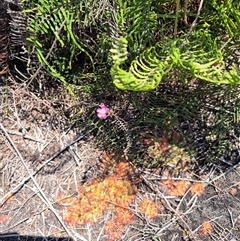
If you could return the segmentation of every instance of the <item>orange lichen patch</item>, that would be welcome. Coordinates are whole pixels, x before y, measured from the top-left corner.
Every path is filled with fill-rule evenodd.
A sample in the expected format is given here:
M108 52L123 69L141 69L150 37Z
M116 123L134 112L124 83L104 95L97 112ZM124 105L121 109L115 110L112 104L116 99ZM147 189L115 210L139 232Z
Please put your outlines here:
M101 161L100 166L101 170L102 168L103 174L113 173L111 174L118 176L118 177L127 178L127 180L129 175L134 175L134 168L126 159L124 160L119 159L112 154L104 154Z
M229 193L233 196L235 196L237 193L238 189L236 188L231 188L229 191Z
M84 184L79 187L79 191L80 195L77 197L67 197L65 200L64 195L60 194L57 199L60 205L64 206L63 213L63 219L71 225L78 226L88 223L95 224L107 213L111 214L111 219L106 222L104 227L104 231L109 237L108 241L112 241L120 239L126 226L134 222L134 213L130 207L134 202L136 197L136 189L133 182L129 177L134 170L131 164L123 161L115 162L115 163L111 160L111 156L105 156L104 160L101 164L101 168L103 168L104 174L108 174L110 168L112 176L106 176L103 178L97 178ZM146 198L145 197L139 206L139 210L148 218L155 218L158 214L158 209L154 203Z
M164 135L161 139L157 138L154 139L154 141L150 142L149 141L150 145L147 145L147 154L156 161L158 161L162 166L166 166L172 168L185 169L186 165L192 162L191 157L187 151L183 148L182 148L175 144L171 143L171 139L168 135ZM177 138L174 138L174 142L176 142Z
M123 229L124 229L124 225L122 225L118 223L115 222L115 220L108 220L105 225L104 230L105 233L109 235L109 239L106 241L112 241L119 240L121 238Z
M211 223L207 221L203 221L205 222L202 222L201 227L199 230L199 232L203 235L207 235L211 233L212 233L213 229L213 227Z
M161 185L165 188L170 196L180 196L178 197L184 196L184 195L189 188L191 184L190 182L186 181L178 180L169 179L161 181Z
M128 217L121 217L125 220L129 219L129 213L127 210L128 206L134 201L135 197L135 189L131 182L125 179L121 179L117 176L111 176L103 179L96 179L86 184L81 186L79 191L80 195L76 198L69 198L67 199L70 204L72 201L72 205L66 207L63 213L63 219L70 224L77 225L82 225L88 223L96 223L103 215L105 211L115 212L117 216L120 208L124 209L121 213ZM123 222L126 223L126 221Z
M128 172L131 168L130 164L126 162L120 162L117 166L115 172L117 176L122 177L126 177L128 173Z
M202 196L203 192L204 194L205 189L205 185L202 183L193 183L193 185L192 185L190 190L192 195L196 195L195 194L199 197Z
M113 171L115 170L117 165L117 161L115 159L113 154L108 154L104 153L102 158L101 159L101 163L99 164L101 169L102 169L103 174L109 172Z
M129 224L133 223L134 219L134 213L130 210L126 208L118 207L116 207L115 212L115 223L123 224L126 225L124 224Z
M8 215L4 214L2 215L0 215L0 224L2 224L8 221L10 218Z
M147 218L152 219L156 217L157 217L158 213L158 210L156 204L152 201L145 197L139 204L139 212L145 215Z

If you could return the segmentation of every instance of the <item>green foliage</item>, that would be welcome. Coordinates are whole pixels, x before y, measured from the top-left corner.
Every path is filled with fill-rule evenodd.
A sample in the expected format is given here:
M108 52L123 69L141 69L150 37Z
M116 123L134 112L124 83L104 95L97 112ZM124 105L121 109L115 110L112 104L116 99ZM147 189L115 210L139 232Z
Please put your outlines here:
M198 1L152 0L117 0L113 1L95 0L85 0L81 1L71 0L39 0L23 0L24 10L28 17L29 53L35 52L40 64L53 76L62 81L71 92L70 86L76 91L87 93L93 103L104 102L115 110L124 125L120 125L112 115L105 122L96 120L95 111L86 112L82 126L94 126L95 135L104 148L127 150L131 142L130 156L141 164L141 158L144 148L141 144L141 136L150 129L154 129L154 136L161 136L164 132L174 129L179 129L187 123L195 128L202 118L208 119L209 115L216 123L212 123L203 131L190 129L188 134L183 131L183 135L187 140L187 144L180 147L184 148L189 145L189 149L198 151L198 147L192 148L196 132L200 132L201 139L208 143L214 151L221 145L221 153L226 142L232 122L232 115L225 114L231 112L236 101L237 89L236 85L240 82L239 68L235 54L240 45L239 32L239 15L240 4L232 0L205 0L197 19L199 5ZM222 111L208 111L208 103L221 109L221 98L217 99L215 97L224 96L225 86L221 89L221 84L233 85L230 110L228 100ZM136 91L123 93L117 89ZM81 118L85 114L81 112Z
M71 72L77 55L85 56L81 60L81 65L84 66L87 64L94 70L93 57L92 57L95 53L93 46L87 35L83 35L82 32L87 30L91 25L92 27L96 24L97 18L96 14L99 8L98 1L83 1L77 2L73 0L67 1L61 1L53 0L49 1L43 0L38 1L31 1L33 2L24 1L25 9L24 11L28 18L28 24L27 28L29 35L27 39L29 43L28 47L29 49L29 53L35 52L39 62L52 76L62 81L67 88L71 91L69 83L65 78L70 76L65 74Z
M147 91L155 89L159 84L164 76L171 71L178 70L183 73L187 72L185 76L189 75L193 78L197 78L203 80L218 84L239 84L240 80L239 71L236 66L232 66L230 71L225 70L225 64L222 57L221 51L219 51L216 41L212 39L210 35L206 32L198 32L191 41L179 40L168 43L162 46L160 45L148 49L138 56L131 64L129 71L126 71L121 68L127 58L127 42L125 38L120 38L111 50L113 62L113 66L111 70L113 81L117 88L124 90L141 91Z
M127 1L127 7L124 12L124 21L121 17L121 22L125 22L125 25L122 26L124 35L126 35L131 50L131 54L138 53L146 48L146 46L150 46L154 43L152 37L154 33L158 29L159 25L158 21L159 17L156 11L157 9L156 0L134 0L132 1Z
M197 78L216 83L232 83L237 84L239 80L236 66L231 66L229 71L225 71L225 64L222 56L225 54L216 40L224 30L232 37L237 37L240 21L239 4L231 0L217 1L206 1L205 6L200 16L200 20L192 34L188 36L188 28L179 28L182 35L173 41L174 23L183 17L185 13L195 17L196 7L190 2L187 7L182 4L177 10L175 1L164 0L160 2L155 0L119 0L107 3L95 0L78 2L74 0L62 1L51 0L29 1L23 0L24 12L28 15L29 47L29 53L34 48L40 64L44 67L55 77L61 80L67 87L70 83L65 78L75 79L65 73L71 73L75 59L80 53L85 56L83 65L88 66L86 76L89 76L89 69L98 81L102 78L101 74L108 71L107 66L99 71L96 67L98 63L102 64L108 61L106 54L112 40L113 44L112 52L113 62L111 73L114 83L118 88L126 90L145 91L156 88L163 78L167 76L169 72L176 73L184 80L191 78ZM120 36L125 36L125 40L114 41ZM80 79L83 79L85 74L82 70ZM119 60L117 50L122 54ZM219 27L219 36L215 31ZM129 71L125 70L130 64ZM214 33L210 26L214 26Z
M203 13L203 19L193 32L189 35L187 31L175 40L173 40L170 34L166 37L160 36L160 42L154 41L154 35L158 27L159 22L165 20L160 32L167 31L164 26L174 15L166 8L164 15L158 8L174 6L174 3L162 3L161 6L154 1L149 0L147 1L138 1L138 3L129 4L128 1L119 1L119 5L125 14L119 14L120 23L125 23L129 27L125 30L122 24L122 27L125 38L121 37L114 43L112 49L110 50L113 63L111 70L111 76L116 87L122 90L141 91L147 91L155 89L164 78L170 79L168 73L171 73L170 80L176 80L176 74L180 80L184 81L195 78L218 84L240 84L239 68L233 64L226 69L226 63L224 58L227 55L221 45L220 26L224 26L225 29L231 37L238 36L240 19L239 4L235 3L231 0L225 0L220 4L216 1L207 2L208 9L207 16ZM218 23L219 34L210 29L212 22L216 29ZM211 18L211 14L215 16L216 11L217 13L216 21ZM140 14L146 11L148 11L148 14ZM131 60L134 52L135 58ZM181 10L177 14L181 14ZM128 22L129 18L132 21Z
M225 28L228 34L232 37L238 35L240 28L240 4L238 1L228 0L224 0L220 2L219 0L212 0L212 5L217 11L219 20L222 21Z
M120 89L124 90L145 91L151 90L157 87L166 71L167 63L164 67L164 63L158 60L155 53L155 48L151 48L134 61L133 61L131 66L129 72L125 71L119 67L127 58L127 42L125 38L120 38L110 51L111 51L114 64L111 70L111 74L113 79L114 84ZM164 60L167 61L167 59Z

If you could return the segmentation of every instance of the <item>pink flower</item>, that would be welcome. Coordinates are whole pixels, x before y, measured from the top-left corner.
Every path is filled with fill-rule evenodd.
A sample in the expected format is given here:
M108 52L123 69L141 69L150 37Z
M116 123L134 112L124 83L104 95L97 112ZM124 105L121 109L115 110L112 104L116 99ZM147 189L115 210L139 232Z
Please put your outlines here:
M102 103L98 106L100 107L96 109L98 110L96 110L98 118L102 119L106 119L109 114L110 111L109 108L106 107L104 103Z

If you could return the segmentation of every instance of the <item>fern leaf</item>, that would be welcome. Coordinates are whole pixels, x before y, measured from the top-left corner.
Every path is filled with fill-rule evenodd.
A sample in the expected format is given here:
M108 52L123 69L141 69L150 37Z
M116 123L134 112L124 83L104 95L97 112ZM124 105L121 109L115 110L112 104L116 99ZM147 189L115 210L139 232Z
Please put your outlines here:
M111 69L111 76L116 87L122 90L141 91L147 91L155 89L159 84L164 76L170 71L177 69L181 72L193 76L191 77L218 84L240 84L240 79L239 70L233 65L230 71L225 69L225 64L221 54L215 41L211 39L211 36L204 33L200 33L195 40L193 39L190 44L186 43L183 49L181 41L172 41L172 43L166 43L165 46L158 46L149 48L132 61L128 71L123 70L121 67L127 59L128 52L127 51L127 42L124 38L120 38L113 46L111 50L112 58L114 63ZM208 41L211 48L205 47L203 39Z
M162 79L163 74L164 72L163 68L164 64L160 61L151 53L155 51L155 48L150 48L147 52L140 55L137 59L133 61L130 68L128 72L120 68L120 65L124 63L127 58L127 42L125 38L120 38L110 51L112 53L112 57L114 64L111 70L111 74L113 79L113 81L117 88L124 90L141 91L148 91L153 89L157 87Z

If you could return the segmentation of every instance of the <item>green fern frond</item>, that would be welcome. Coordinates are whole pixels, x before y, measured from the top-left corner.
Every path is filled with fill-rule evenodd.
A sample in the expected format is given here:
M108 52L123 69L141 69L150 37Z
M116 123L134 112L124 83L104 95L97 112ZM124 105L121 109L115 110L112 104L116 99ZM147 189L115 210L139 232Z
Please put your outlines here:
M112 57L114 64L111 70L111 74L113 79L113 81L117 88L124 90L141 91L148 91L153 89L157 87L162 79L163 74L167 72L166 67L168 67L166 63L167 59L163 62L156 58L155 48L150 48L136 59L132 63L128 72L120 68L120 65L124 63L127 58L127 40L123 38L120 38L110 51L112 53Z
M240 79L239 70L233 65L230 71L226 70L222 55L217 46L216 41L211 39L210 35L202 34L201 39L193 39L188 43L185 40L173 41L162 46L158 45L156 47L152 47L148 49L141 54L132 62L128 71L123 70L121 67L127 59L127 42L125 38L120 38L111 50L113 62L114 62L111 71L111 76L116 87L122 90L141 91L147 91L155 89L159 84L164 76L170 71L178 70L186 75L190 75L195 78L218 84L240 84ZM208 45L203 40L211 42Z

